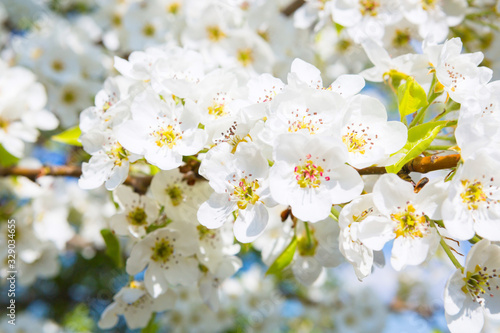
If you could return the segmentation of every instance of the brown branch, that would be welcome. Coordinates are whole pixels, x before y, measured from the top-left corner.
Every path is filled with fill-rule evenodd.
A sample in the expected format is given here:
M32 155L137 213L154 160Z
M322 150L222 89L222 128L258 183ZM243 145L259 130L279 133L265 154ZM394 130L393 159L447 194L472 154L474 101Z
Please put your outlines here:
M0 168L0 177L8 176L12 175L17 176L23 176L28 178L34 181L39 177L47 175L54 176L80 177L81 173L81 168L78 166L45 166L41 168L35 169L26 168L24 167L15 166L11 167L5 168Z
M305 0L295 0L292 2L285 8L281 11L282 14L288 17L290 16L297 10L305 3Z
M360 175L371 175L382 174L386 173L385 167L379 167L373 166L375 167L369 167L361 169L356 169Z
M447 155L435 155L423 157L417 157L412 160L405 165L402 169L403 172L407 174L413 172L425 173L437 170L445 169L449 169L457 166L457 165L460 160L460 154L451 154ZM385 167L368 167L361 169L357 169L360 175L365 175L382 174L386 173Z
M13 176L23 176L35 181L38 177L45 176L57 176L80 177L82 172L80 166L46 166L36 169L32 169L16 166L12 167L0 168L0 177ZM431 171L456 167L460 159L460 154L451 154L438 156L437 155L422 157L417 157L406 164L403 168L404 173L414 172L426 173ZM131 176L129 175L124 183L133 187L136 192L141 193L145 193L151 182L153 176ZM360 175L384 174L386 171L384 167L369 167L361 169L357 169ZM192 174L198 170L191 168L188 170L180 170L185 173L185 177L188 182L192 178L196 176ZM190 167L188 163L184 168Z
M442 156L435 155L423 157L417 157L412 160L404 166L405 171L409 172L413 172L426 173L432 171L451 168L457 166L457 164L460 160L461 157L460 154L450 154L448 155L440 155Z
M80 177L82 173L80 166L46 166L36 169L24 168L26 167L13 166L15 167L1 168L0 166L0 177L11 176L24 176L35 182L38 177L47 176L55 176ZM142 194L146 192L152 180L152 176L128 176L124 183L133 187L135 191Z

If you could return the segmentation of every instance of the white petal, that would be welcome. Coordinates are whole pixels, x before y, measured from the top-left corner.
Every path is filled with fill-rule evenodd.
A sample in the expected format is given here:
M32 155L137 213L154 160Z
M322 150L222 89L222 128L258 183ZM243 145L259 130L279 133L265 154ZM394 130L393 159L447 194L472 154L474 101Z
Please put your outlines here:
M168 264L170 268L164 271L165 276L169 283L175 285L179 284L185 286L191 286L197 282L199 274L198 261L193 258L185 258L177 263L171 260Z
M474 225L474 228L477 234L482 237L492 241L500 241L500 216L496 216L490 212L493 208L488 211L487 218L477 219Z
M210 229L218 228L222 226L228 219L237 208L236 203L229 201L229 196L225 194L213 193L208 200L201 205L197 213L197 217L199 222L206 227Z
M407 265L418 265L425 261L429 254L429 252L434 250L436 244L432 241L431 236L421 238L401 237L396 238L393 245L391 260L391 264L395 270L399 271Z
M126 265L126 272L130 275L134 275L142 271L146 266L149 261L150 254L150 250L144 245L145 239L135 245L132 249L130 256L127 260Z
M112 216L110 220L110 225L112 230L113 230L119 235L128 235L129 231L128 227L129 225L125 215L123 214L117 214L113 216Z
M474 229L474 223L472 218L467 209L464 205L459 202L459 198L452 201L450 200L444 200L442 207L442 214L443 222L447 230L451 236L459 240L467 240L472 238L475 234Z
M108 329L114 327L118 322L118 314L121 312L119 308L117 303L112 303L104 310L98 323L99 328L102 329Z
M78 182L79 186L83 189L93 189L98 187L102 185L109 175L114 165L112 161L106 157L101 155L93 155L88 163L82 163L82 175Z
M128 121L117 127L115 131L117 139L121 145L131 152L138 154L144 154L146 144L146 140L148 136L147 131L143 126L135 121Z
M314 257L306 256L298 256L295 261L292 267L293 272L296 279L304 285L309 286L313 284L318 278L322 272L323 268L317 261Z
M200 129L195 129L197 130L187 132L187 130L183 136L183 138L179 144L179 151L185 156L193 155L197 153L202 149L206 142L208 137L206 132Z
M154 298L156 298L167 290L168 286L167 282L163 276L163 269L159 266L154 264L150 264L144 275L144 283L150 295Z
M325 185L328 187L330 199L333 204L345 203L350 201L361 194L363 187L363 182L361 177L355 169L347 165L340 165L334 169L328 174L330 177L330 181L325 181Z
M373 189L374 197L374 202L378 209L385 215L389 216L399 207L406 207L406 202L409 201L414 202L415 193L414 192L413 187L410 183L403 180L395 174L383 174L375 184Z
M472 300L467 300L464 305L460 312L455 315L450 315L445 313L446 320L451 333L478 333L482 330L484 323L484 315L480 305L476 302L472 302Z
M168 289L165 293L161 295L155 300L153 305L152 310L156 312L161 312L170 309L174 308L177 296L171 289Z
M395 237L394 230L394 222L386 217L369 216L359 224L358 229L358 238L364 245L373 250L378 251L382 250L382 249L386 243Z
M108 178L105 183L105 186L107 190L112 190L116 188L120 185L124 183L128 175L129 168L129 164L128 161L122 161L122 165L116 166L114 166Z
M332 90L338 93L344 97L349 97L354 95L360 92L363 87L365 86L365 82L362 76L357 74L355 75L342 75L337 78L331 85Z
M177 150L171 149L166 146L160 147L153 147L149 146L145 154L145 157L148 162L158 167L163 170L171 170L176 168L182 165L182 156Z
M318 85L322 86L321 73L319 69L312 65L296 57L292 63L291 68L291 72L297 75L300 80L309 85L315 87Z
M244 243L248 243L252 242L260 236L264 231L267 225L269 219L267 210L263 204L257 204L255 205L250 205L244 210L239 210L239 214L237 218L233 227L233 231L236 238L239 242Z
M463 308L466 297L471 297L464 293L461 289L465 284L463 280L463 276L460 270L456 270L447 282L444 292L444 304L445 312L449 315L455 315Z
M294 190L290 203L293 215L298 218L304 221L313 222L313 223L324 219L329 216L332 204L331 200L328 197L328 192L312 188L300 188Z

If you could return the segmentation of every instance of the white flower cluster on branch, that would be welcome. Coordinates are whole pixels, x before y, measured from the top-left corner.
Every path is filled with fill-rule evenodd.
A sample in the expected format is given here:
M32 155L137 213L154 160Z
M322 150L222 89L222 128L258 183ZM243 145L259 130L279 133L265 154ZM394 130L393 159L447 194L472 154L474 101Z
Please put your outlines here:
M359 280L370 274L376 258L387 242L394 240L391 262L396 271L410 265L419 265L432 257L440 243L448 249L443 236L459 240L483 238L498 242L499 205L498 125L496 82L489 83L492 70L478 66L482 59L482 53L461 54L461 40L453 39L440 45L424 42L423 54L408 54L392 59L380 45L368 42L363 45L376 66L357 75L343 75L325 88L318 68L299 59L293 61L286 83L268 74L259 75L211 66L197 52L170 45L132 53L128 61L116 57L116 67L122 75L107 80L105 87L96 97L96 106L87 109L81 114L82 144L92 158L84 165L80 185L85 188L93 188L105 183L107 188L115 191L115 199L124 210L112 220L112 227L118 234L131 236L136 243L127 262L127 272L133 276L145 269L144 287L150 297L156 298L179 285L198 285L203 299L213 307L217 305L217 286L241 267L230 232L241 243L256 242L270 231L279 211L288 211L291 228L282 223L280 232L263 245L264 261L271 263L288 245L297 247L293 271L298 280L307 285L316 281L324 268L339 265L341 254L354 265ZM461 162L451 173L435 172L416 186L411 179L391 173L379 177L371 190L356 169L372 166L385 166L389 172L417 146L426 144L424 151L442 128L455 128L458 149L464 151ZM386 108L378 99L361 93L365 83L363 77L376 81L386 80L398 93L401 121L388 121ZM154 176L150 194L141 196L122 186L131 165L141 160L161 170ZM199 161L199 174L208 180L188 181L188 175L177 170L188 161ZM434 119L424 123L425 113L445 107ZM458 319L449 315L450 327L456 327L453 320L470 320L467 311ZM411 97L421 105L402 104ZM421 143L430 134L430 142ZM433 135L430 130L440 125ZM265 248L273 244L271 253ZM477 141L485 142L479 149Z
M402 0L309 0L296 2L251 0L154 0L52 1L30 6L31 1L8 1L0 6L0 46L8 45L0 61L0 157L22 158L42 131L79 124L81 143L90 160L72 156L81 167L81 178L71 186L49 177L40 177L37 184L1 180L21 203L12 210L23 220L18 238L20 285L32 285L37 277L52 278L60 269L57 258L77 236L84 236L86 256L104 244L99 232L113 209L101 192L81 192L105 187L111 193L117 212L109 220L109 227L118 237L115 256L127 255L125 271L131 277L101 316L100 328L113 328L122 314L130 330L145 327L155 321L153 313L169 310L164 319L182 330L216 331L236 324L227 305L237 303L239 311L249 314L244 323L258 331L275 331L284 295L272 293L272 283L257 270L236 274L245 265L240 250L257 253L278 280L288 273L308 289L304 312L317 305L316 319L345 332L378 330L385 314L369 293L356 293L353 301L336 303L323 300L313 305L315 288L325 282L327 269L348 261L360 282L385 265L384 253L390 252L390 264L397 272L425 265L444 252L456 269L444 289L444 312L451 333L481 332L486 321L500 317L499 287L500 195L500 90L497 53L499 2L492 0ZM22 24L15 7L41 16L5 39L5 28ZM465 241L473 244L464 266L457 257ZM145 181L139 194L125 184L140 177ZM367 312L368 324L357 320L356 308ZM393 105L380 95L382 83L393 99ZM1 162L0 176L16 173ZM50 169L28 174L33 179L50 173ZM218 312L203 313L203 303ZM327 314L335 308L334 323ZM262 303L271 304L271 309L262 310ZM7 204L0 211L11 213ZM31 71L7 63L27 66Z

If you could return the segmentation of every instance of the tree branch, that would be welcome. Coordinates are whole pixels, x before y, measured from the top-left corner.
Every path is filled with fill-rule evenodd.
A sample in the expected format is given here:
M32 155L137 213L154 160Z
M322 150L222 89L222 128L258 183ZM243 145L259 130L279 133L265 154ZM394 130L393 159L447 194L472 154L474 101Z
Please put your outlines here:
M402 167L402 171L406 173L414 172L425 173L437 170L448 169L456 167L461 158L460 154L450 154L448 155L440 155L442 156L435 155L423 157L417 157L412 160ZM360 175L365 175L382 174L386 173L385 167L368 167L361 169L356 169Z
M426 173L432 171L451 168L456 167L461 158L460 154L450 154L448 155L440 155L442 156L435 155L423 157L417 157L412 160L405 165L403 169L408 172L413 172Z
M294 0L294 1L290 3L287 7L282 10L282 14L283 14L288 17L292 15L297 10L305 3L305 0Z
M35 181L38 177L45 176L57 176L80 177L82 173L80 166L45 166L41 168L33 169L15 166L14 167L0 168L0 177L13 176L23 176ZM432 171L456 167L460 159L460 154L452 154L448 155L437 155L422 157L417 157L410 161L402 168L405 173L415 172L424 173ZM152 176L131 176L129 175L124 183L133 187L136 192L141 193L146 192L152 180ZM386 171L384 167L369 167L361 169L356 169L360 175L384 174ZM196 171L196 165L187 165L189 170L180 170L185 173L185 177L188 183L193 176L193 171Z
M47 176L62 176L79 178L82 174L81 167L77 166L63 166L45 166L41 168L33 169L17 166L5 168L0 168L0 177L13 176L24 176L35 182L38 177ZM136 192L141 193L145 193L150 185L153 176L131 176L129 175L125 181L125 184L133 187Z

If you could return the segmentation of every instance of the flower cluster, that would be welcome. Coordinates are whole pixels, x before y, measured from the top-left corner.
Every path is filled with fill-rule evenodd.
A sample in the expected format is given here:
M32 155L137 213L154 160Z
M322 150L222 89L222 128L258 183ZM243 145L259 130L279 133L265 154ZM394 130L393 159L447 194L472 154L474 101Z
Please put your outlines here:
M391 263L396 270L425 262L435 253L443 235L459 240L469 240L477 235L494 241L498 240L498 158L490 152L498 142L495 82L489 83L492 71L479 65L482 53L461 54L461 40L453 39L440 45L425 41L422 54L408 54L393 59L377 43L367 42L363 45L376 66L356 75L343 75L325 88L318 68L300 59L294 60L286 83L268 74L254 75L242 73L238 76L228 69L210 67L199 53L174 46L166 46L133 53L128 61L116 58L116 67L123 75L107 80L107 86L98 95L95 106L84 111L81 117L82 143L93 158L84 167L80 185L90 188L106 183L108 189L116 189L116 201L126 210L113 219L112 226L117 233L138 239L127 263L127 272L133 276L145 269L145 288L155 299L177 285L198 284L205 301L214 306L217 299L204 281L219 281L232 275L240 266L230 249L233 241L224 242L218 232L231 230L240 243L256 242L270 232L275 235L261 245L264 260L271 264L286 247L296 246L292 269L297 279L308 286L318 280L324 268L339 265L341 253L354 267L359 280L367 277L385 244L393 240ZM430 134L422 127L456 126L457 149L462 149L462 161L450 177L437 173L430 182L426 177L419 185L390 173L379 177L371 190L364 183L359 170L374 166L393 168L402 160L415 135L417 128L433 140L439 131ZM152 193L157 203L118 185L125 181L130 165L141 158L162 171L153 178ZM398 92L401 121L388 121L386 108L376 98L360 93L365 84L363 77L376 81L388 80ZM199 174L208 180L208 189L200 179L187 186L188 175L176 170L189 160L199 161ZM422 107L407 111L402 101L410 95L415 99L416 88L423 92ZM425 111L446 107L436 118L447 118L421 124ZM290 227L279 222L278 212L288 210ZM163 226L160 205L169 221ZM404 117L418 110L411 120ZM209 245L204 243L206 237L212 240Z
M26 157L31 144L43 145L48 140L38 131L73 128L61 134L65 143L80 142L84 149L71 151L65 162L81 165L79 183L42 176L53 171L28 158L17 165L40 168L34 183L23 178L0 180L0 215L16 215L19 227L16 242L21 286L33 285L37 278L53 278L62 269L57 257L76 246L87 259L106 245L118 263L126 256L125 270L130 279L113 298L98 324L103 330L119 325L118 315L123 315L129 329L145 328L154 321L153 313L168 311L162 319L181 330L218 331L239 326L260 331L276 331L286 297L306 298L302 310L330 330L335 328L343 332L381 330L385 312L367 291L353 293L352 300L342 300L341 286L329 293L328 269L348 262L358 280L368 281L385 264L384 253L390 253L390 264L397 273L421 267L444 253L456 268L444 289L444 313L452 333L480 332L487 321L499 317L498 283L500 227L500 86L493 70L500 67L495 52L499 36L494 18L498 19L498 1L309 0L293 11L284 1L200 0L157 0L53 1L36 3L9 0L0 6L0 48L0 96L0 177L12 171L4 160ZM288 285L289 272L301 285L294 296L273 293L271 281L257 269L238 273L248 253L257 256L269 267L267 274ZM473 244L464 264L453 254L463 252L465 242ZM4 36L5 28L16 26L22 32ZM301 321L286 324L304 331ZM378 95L381 91L393 99L393 104ZM7 228L2 223L0 233L7 236ZM8 272L4 263L0 272L3 277ZM112 204L102 186L112 193ZM488 52L470 52L488 46Z
M0 145L12 155L19 158L25 156L25 143L34 143L37 139L39 135L39 130L54 130L58 125L58 121L51 112L44 109L47 102L47 94L42 84L36 81L36 77L33 73L26 69L21 67L11 67L0 58Z

